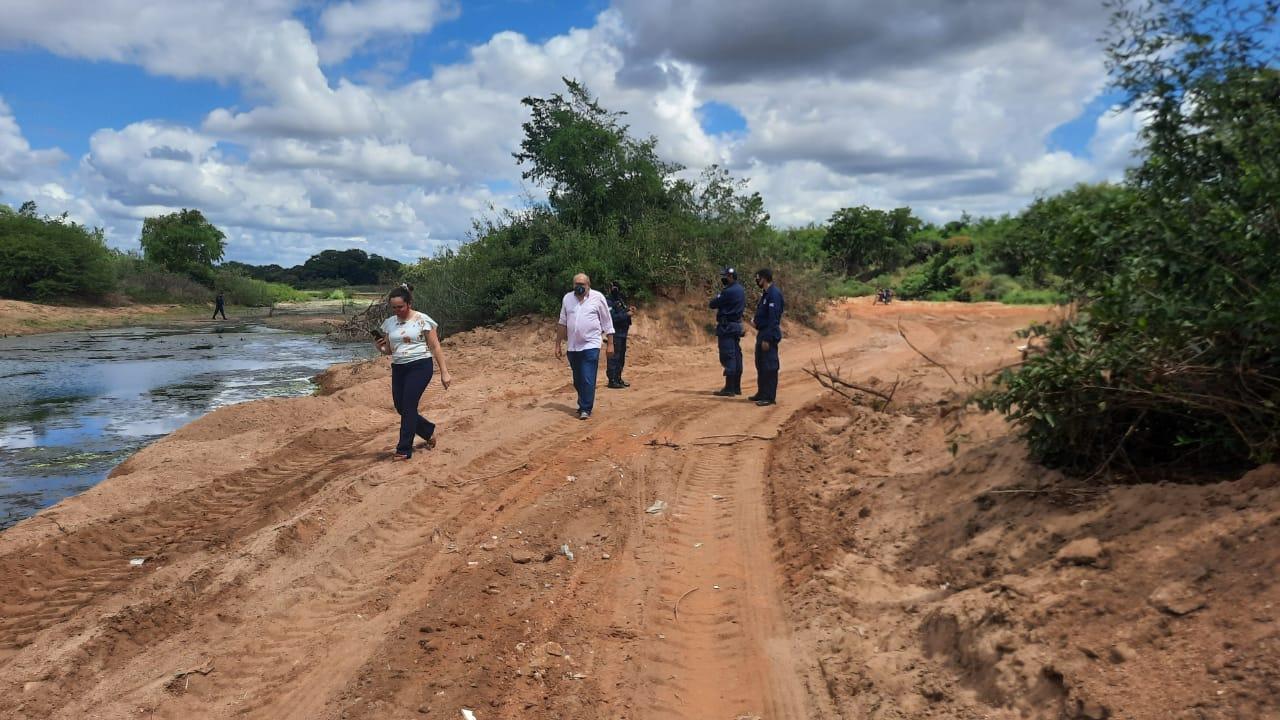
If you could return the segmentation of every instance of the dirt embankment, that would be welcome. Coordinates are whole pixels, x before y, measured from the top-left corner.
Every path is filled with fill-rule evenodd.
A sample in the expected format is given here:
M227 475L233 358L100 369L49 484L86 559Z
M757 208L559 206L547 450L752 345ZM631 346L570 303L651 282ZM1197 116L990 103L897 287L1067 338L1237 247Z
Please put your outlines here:
M456 384L446 392L433 383L422 405L441 428L438 448L401 465L388 460L395 433L384 360L330 370L327 396L251 403L216 411L129 459L104 483L0 534L0 718L459 718L464 707L480 719L757 718L1274 717L1276 490L1273 468L1212 488L1133 487L1076 498L1036 492L1044 479L997 418L938 417L957 390L898 337L898 318L916 346L957 370L990 368L1017 358L1012 332L1047 311L989 305L903 304L884 309L859 300L831 308L826 335L796 331L784 343L780 404L766 408L709 394L722 380L700 310L672 307L636 319L625 391L600 390L593 420L576 421L568 369L551 355L553 325L533 319L461 334L445 341ZM852 378L904 379L900 406L881 414L832 398L798 368L823 353Z

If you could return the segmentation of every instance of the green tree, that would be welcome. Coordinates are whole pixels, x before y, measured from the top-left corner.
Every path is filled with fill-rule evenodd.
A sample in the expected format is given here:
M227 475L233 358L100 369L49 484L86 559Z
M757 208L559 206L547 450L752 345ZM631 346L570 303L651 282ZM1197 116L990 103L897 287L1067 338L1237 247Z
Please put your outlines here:
M895 270L911 252L910 239L923 228L923 223L905 206L888 212L864 206L839 209L830 217L823 246L834 266L848 276L859 275L875 270L885 272Z
M1147 113L1142 161L1125 183L1130 196L1100 230L1098 212L1066 214L1056 221L1073 252L1063 257L1082 311L1075 320L1039 330L1045 350L1005 377L990 403L1022 425L1037 456L1051 463L1086 471L1118 462L1126 468L1153 464L1230 466L1275 459L1280 452L1280 277L1275 266L1280 247L1280 76L1270 64L1275 52L1278 3L1229 0L1164 0L1145 5L1115 2L1108 54L1112 75L1131 107Z
M599 230L614 222L626 226L634 223L651 210L669 210L673 205L673 197L669 191L668 178L682 167L657 158L655 137L636 140L628 134L628 126L619 121L624 113L605 111L582 83L564 78L567 95L557 93L548 98L525 97L521 102L531 110L531 118L522 125L525 136L520 151L513 155L519 163L529 165L521 176L548 187L550 204L562 221L571 226Z
M115 279L110 251L106 247L102 230L97 228L91 230L62 218L39 217L35 203L28 201L16 212L5 205L0 205L0 296L23 299L54 300L81 297L98 297L112 291Z
M213 283L213 264L223 259L225 248L225 235L202 215L198 209L184 209L178 212L144 219L141 237L141 245L146 260L174 272L185 274L208 285Z

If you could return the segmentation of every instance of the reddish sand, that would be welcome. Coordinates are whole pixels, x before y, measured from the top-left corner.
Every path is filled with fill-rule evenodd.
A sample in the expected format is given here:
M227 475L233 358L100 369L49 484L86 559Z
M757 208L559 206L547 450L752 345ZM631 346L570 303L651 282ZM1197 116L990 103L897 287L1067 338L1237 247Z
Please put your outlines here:
M387 459L395 438L385 361L335 368L326 375L328 396L256 402L219 410L138 453L98 486L0 534L0 718L460 718L465 707L479 718L685 718L717 720L813 718L1275 718L1277 689L1276 565L1280 546L1280 473L1269 466L1235 483L1193 487L1133 486L1104 493L1024 492L1061 479L1027 462L1002 421L954 409L964 391L905 345L894 326L898 318L914 344L963 378L1017 359L1013 331L1050 311L993 305L913 304L873 307L864 299L832 307L826 334L796 331L784 344L780 404L767 408L710 394L721 382L705 313L684 309L639 316L633 331L626 391L599 389L597 414L587 423L575 419L568 369L551 355L552 326L538 320L466 333L445 341L456 382L446 393L434 382L422 406L441 427L438 448L401 465ZM800 370L821 352L851 380L905 381L885 413L832 396ZM1056 559L1068 541L1088 541Z

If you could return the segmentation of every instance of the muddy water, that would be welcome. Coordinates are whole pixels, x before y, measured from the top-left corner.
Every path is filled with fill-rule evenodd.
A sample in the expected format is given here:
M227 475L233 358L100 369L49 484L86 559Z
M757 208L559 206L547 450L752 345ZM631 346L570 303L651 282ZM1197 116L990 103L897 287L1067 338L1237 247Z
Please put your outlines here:
M220 406L271 396L306 395L314 390L309 378L329 365L372 355L372 347L335 344L320 336L297 334L249 324L226 324L201 328L129 328L0 339L0 530L66 497L82 491L103 479L114 466L141 447Z

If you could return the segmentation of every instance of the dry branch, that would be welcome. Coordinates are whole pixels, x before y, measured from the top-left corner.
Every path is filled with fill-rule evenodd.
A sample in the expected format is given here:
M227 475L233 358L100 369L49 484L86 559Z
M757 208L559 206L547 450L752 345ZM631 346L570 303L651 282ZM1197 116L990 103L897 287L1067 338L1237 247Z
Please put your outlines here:
M804 372L813 377L824 387L851 401L856 401L856 397L844 389L857 391L878 398L882 401L876 410L883 412L892 401L901 382L898 378L886 391L872 386L852 382L841 377L839 367L833 372L830 367L825 352L820 345L820 350L823 362L823 369L819 370L814 362L812 368L802 368Z
M953 384L959 384L956 378L947 367L932 359L912 343L903 329L901 323L901 318L899 317L897 323L897 331L909 347L929 363L942 370L952 380Z
M686 597L694 592L700 588L695 587L682 594L677 600L674 605L673 610L673 616L675 621L678 621L678 610L680 602Z

